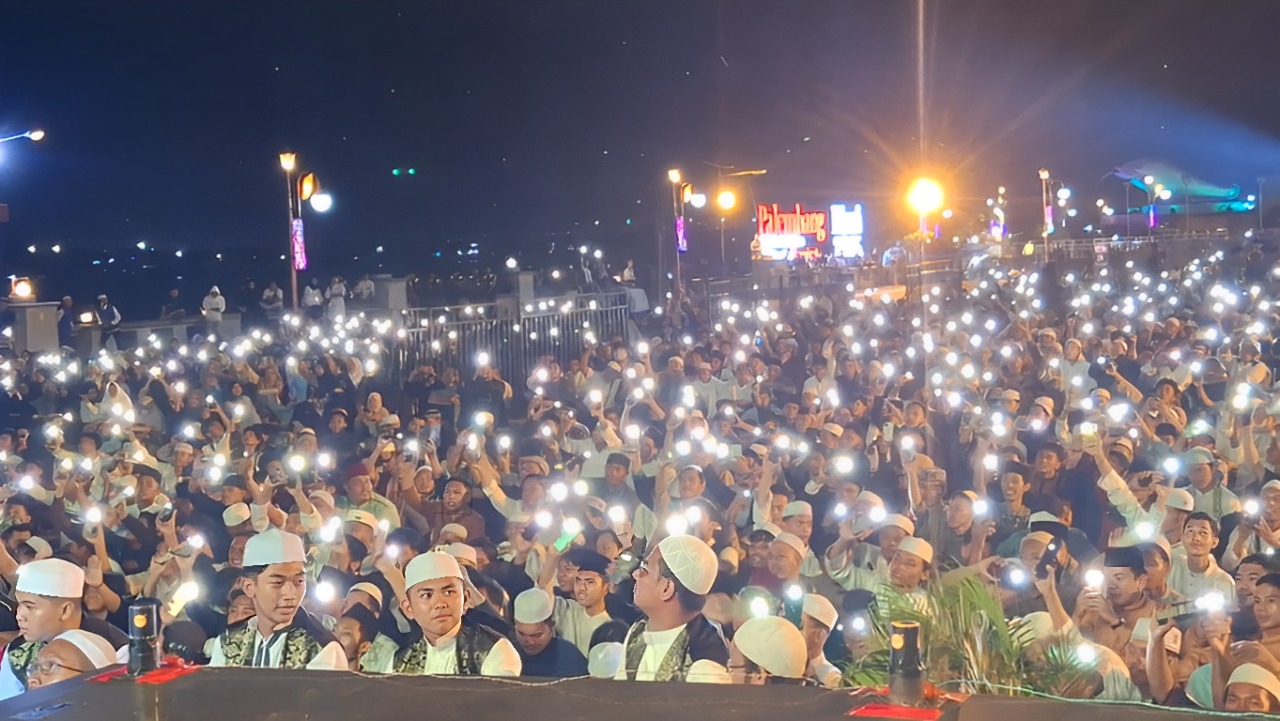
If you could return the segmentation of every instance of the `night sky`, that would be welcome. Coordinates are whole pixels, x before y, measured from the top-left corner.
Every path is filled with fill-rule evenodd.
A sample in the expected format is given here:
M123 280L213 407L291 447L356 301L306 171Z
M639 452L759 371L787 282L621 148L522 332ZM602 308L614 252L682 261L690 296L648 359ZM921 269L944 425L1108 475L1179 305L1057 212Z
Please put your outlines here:
M613 259L650 260L671 208L665 169L680 166L698 187L714 193L715 170L704 163L768 169L769 175L735 186L745 202L866 202L873 231L884 238L909 230L900 195L921 165L915 129L915 3L908 0L755 0L334 3L308 2L9 2L0 25L0 131L48 130L45 142L0 145L0 202L9 203L12 222L0 227L1 258L19 272L33 261L22 248L62 243L62 262L84 265L88 252L127 253L140 240L169 255L182 248L194 264L201 252L255 253L286 248L285 188L276 153L291 148L337 200L329 217L307 219L313 256L326 276L384 246L383 264L394 270L428 269L445 242L477 242L493 253L545 251L546 241L601 243ZM1115 165L1141 157L1162 157L1211 182L1255 187L1255 177L1280 171L1280 116L1274 96L1274 35L1280 4L1272 1L928 0L928 169L946 182L951 206L975 205L1004 183L1016 202L1038 197L1037 167L1047 166L1088 198L1124 196L1117 180L1099 181ZM694 220L695 255L714 242L710 211ZM246 270L241 266L187 269L229 284ZM750 209L730 216L730 234L746 243L751 227ZM1034 232L1034 211L1017 217L1013 229ZM283 263L253 271L283 279ZM416 175L392 176L394 167L416 168Z

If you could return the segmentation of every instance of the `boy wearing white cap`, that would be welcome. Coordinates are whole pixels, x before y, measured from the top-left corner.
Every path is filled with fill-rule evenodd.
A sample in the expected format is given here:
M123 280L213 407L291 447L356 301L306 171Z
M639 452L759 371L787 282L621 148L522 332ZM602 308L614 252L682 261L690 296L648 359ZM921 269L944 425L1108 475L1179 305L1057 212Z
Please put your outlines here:
M657 544L633 574L635 580L634 603L647 617L632 626L626 637L624 665L615 678L620 680L728 683L728 648L719 630L701 614L706 598L714 583L719 565L715 552L703 541L693 536L680 535L666 538Z
M301 606L306 594L305 551L301 537L273 528L249 538L243 556L244 591L253 601L255 615L230 627L214 641L210 650L210 666L330 670L347 670L348 665L345 652L337 639Z
M0 664L0 700L20 694L26 689L38 654L47 644L64 632L80 629L104 638L114 649L127 645L128 639L122 632L103 621L83 613L82 601L86 574L77 566L64 560L51 558L31 562L21 567L15 588L15 598L18 604L16 615L20 634L5 648L3 660Z
M513 644L499 633L481 624L464 611L483 601L454 557L446 553L435 551L417 555L405 568L406 599L401 602L400 611L420 628L422 634L404 645L398 645L385 635L379 635L360 663L364 672L421 675L475 675L513 677L521 675L522 661Z

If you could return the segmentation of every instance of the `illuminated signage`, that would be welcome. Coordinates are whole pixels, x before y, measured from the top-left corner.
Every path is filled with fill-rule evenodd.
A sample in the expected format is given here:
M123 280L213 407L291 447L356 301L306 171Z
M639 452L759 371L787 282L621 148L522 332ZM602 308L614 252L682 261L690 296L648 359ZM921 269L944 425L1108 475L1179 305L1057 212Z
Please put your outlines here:
M688 251L688 245L685 230L685 223L683 215L675 217L675 230L677 250L680 254Z
M805 209L800 203L785 209L776 204L757 206L757 236L751 247L754 258L760 260L788 260L832 256L840 258L864 257L865 219L863 205L855 204L832 204L828 212Z
M783 211L777 204L769 205L757 205L758 236L814 235L819 244L826 242L828 238L827 214L822 211L805 211L798 202L792 211Z
M303 221L299 218L293 220L291 224L291 243L293 266L294 270L299 271L307 270L307 261L303 229Z
M853 258L865 256L864 243L865 224L862 204L855 204L850 208L844 204L833 204L830 208L830 224L832 252L835 257Z

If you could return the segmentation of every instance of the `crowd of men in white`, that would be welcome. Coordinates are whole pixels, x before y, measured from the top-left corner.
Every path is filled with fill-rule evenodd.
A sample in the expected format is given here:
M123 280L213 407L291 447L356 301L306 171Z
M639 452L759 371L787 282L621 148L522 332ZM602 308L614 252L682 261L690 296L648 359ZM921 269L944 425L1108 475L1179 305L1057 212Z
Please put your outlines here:
M1051 644L1067 645L1093 676L1085 696L1280 714L1280 440L1280 398L1272 401L1273 274L1253 277L1258 252L1246 249L1205 259L1175 273L1112 267L1084 282L991 270L962 290L926 289L919 299L898 301L839 288L785 301L726 301L700 328L642 342L594 342L564 367L547 357L527 379L528 421L496 429L503 383L482 367L469 382L424 366L387 406L358 363L288 357L289 343L197 341L190 347L98 357L81 386L54 378L68 356L17 359L5 364L16 431L0 433L0 458L10 472L0 564L13 623L0 672L0 696L8 697L115 664L125 641L116 621L134 597L161 599L166 649L212 666L330 669L376 673L552 677L591 676L639 681L843 684L845 669L873 658L895 613L933 615L931 588L977 581L1001 602L1032 666ZM163 406L151 426L138 421L152 405Z

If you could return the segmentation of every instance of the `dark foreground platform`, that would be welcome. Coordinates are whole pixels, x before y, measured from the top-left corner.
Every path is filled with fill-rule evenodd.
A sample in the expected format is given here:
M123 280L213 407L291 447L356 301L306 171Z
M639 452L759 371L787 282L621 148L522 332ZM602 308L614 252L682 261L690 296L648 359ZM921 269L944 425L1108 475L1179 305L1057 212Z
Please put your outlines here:
M348 673L229 669L201 669L157 683L142 683L117 675L109 680L83 679L33 691L0 704L0 721L217 721L269 719L273 721L363 721L367 719L456 719L468 721L796 721L845 718L864 703L845 692L786 686L738 687L692 684L629 683L582 679L542 683L484 678L364 676ZM939 721L1177 721L1204 716L1138 706L974 696L962 704L948 704ZM884 716L857 714L858 718L880 719Z

